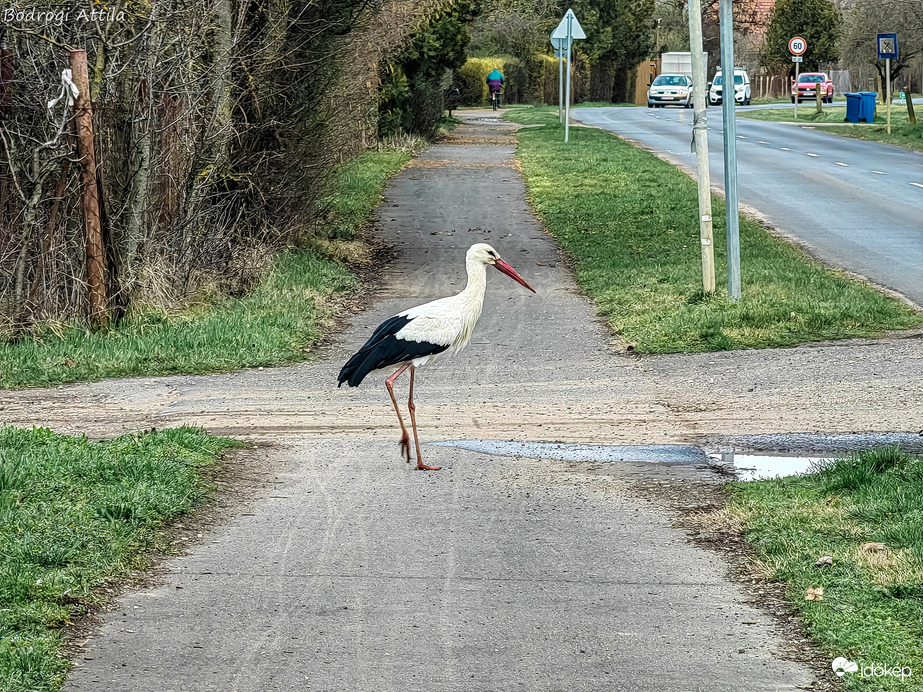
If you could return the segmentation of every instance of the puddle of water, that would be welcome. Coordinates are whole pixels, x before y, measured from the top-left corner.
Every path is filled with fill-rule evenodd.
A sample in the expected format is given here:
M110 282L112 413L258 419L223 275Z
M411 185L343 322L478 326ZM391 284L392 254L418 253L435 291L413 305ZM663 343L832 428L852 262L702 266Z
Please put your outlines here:
M733 470L738 479L745 481L760 480L801 474L807 472L813 465L826 459L822 456L805 457L760 455L727 453L708 455L700 448L689 445L592 445L561 443L500 441L496 440L455 440L430 443L435 446L454 447L496 456L518 457L599 463L640 462L686 464L721 464L725 469Z
M688 445L597 445L539 442L520 442L493 440L455 440L429 443L434 446L456 447L494 456L520 457L569 461L606 463L635 462L722 466L726 473L732 471L739 480L746 481L762 480L804 474L814 467L843 454L829 449L817 449L812 456L774 455L727 453L706 454L700 447Z
M738 479L744 481L762 480L802 474L810 470L812 466L826 459L822 457L801 457L753 455L728 453L712 456L730 469L732 467Z
M492 440L459 440L431 443L436 446L451 446L492 455L575 461L602 462L653 462L699 464L708 463L709 459L705 453L697 447L688 445L588 445L561 443L529 442L516 442Z

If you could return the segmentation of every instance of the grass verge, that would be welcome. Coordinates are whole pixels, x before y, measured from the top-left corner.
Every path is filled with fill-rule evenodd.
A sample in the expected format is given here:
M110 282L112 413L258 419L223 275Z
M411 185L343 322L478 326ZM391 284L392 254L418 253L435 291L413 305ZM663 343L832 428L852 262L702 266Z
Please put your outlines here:
M573 104L571 108L613 107L639 107L638 104L627 102L610 102L600 101L596 102L589 101ZM556 106L554 106L556 112Z
M548 228L574 260L577 278L616 332L639 352L709 351L756 347L777 347L812 341L874 335L923 324L923 314L821 265L790 244L769 234L758 224L743 217L740 224L743 299L733 304L721 295L705 296L701 289L701 266L696 183L674 166L595 127L571 127L569 144L563 145L563 130L552 107L514 110L506 117L524 124L545 124L520 131L518 153L531 202ZM713 199L716 273L719 290L727 285L723 200Z
M198 305L174 314L144 309L126 318L109 331L94 332L75 326L60 329L48 328L16 343L0 342L0 388L40 386L117 377L229 371L249 367L277 365L304 359L311 346L321 338L321 324L330 311L324 301L334 294L356 288L356 279L336 259L357 259L349 254L352 241L378 204L384 183L412 156L409 148L365 153L339 171L330 195L322 201L325 219L320 240L315 240L312 247L281 253L258 285L249 295Z
M874 124L844 124L846 107L825 107L822 113L817 113L814 102L804 102L799 107L797 121L794 117L794 108L738 111L738 117L774 122L785 122L811 124L817 124L816 129L842 136L886 143L923 152L923 122L911 123L905 106L892 104L892 133L888 134L886 124L886 113L883 106L877 106ZM823 123L839 123L835 125L825 127Z
M791 103L790 96L779 98L752 98L751 105L760 105L783 104ZM834 96L834 102L845 102L845 97L841 96ZM813 105L813 102L802 101L802 104Z
M166 539L156 530L166 521L189 511L207 492L199 470L213 463L220 452L238 444L189 427L127 436L99 443L38 428L30 430L0 427L0 688L8 692L41 692L59 689L69 664L59 653L65 643L60 629L100 599L93 589L145 566L147 553L169 549Z
M830 660L842 656L858 664L859 671L846 673L841 680L847 690L923 690L923 544L923 459L892 448L864 452L833 462L806 476L733 484L728 508L731 517L744 526L744 538L752 545L762 571L769 580L784 583L791 603L801 616L808 631L830 655ZM880 674L868 666L911 668L912 677ZM821 600L805 600L809 589L823 589ZM832 557L832 565L815 565L824 556Z

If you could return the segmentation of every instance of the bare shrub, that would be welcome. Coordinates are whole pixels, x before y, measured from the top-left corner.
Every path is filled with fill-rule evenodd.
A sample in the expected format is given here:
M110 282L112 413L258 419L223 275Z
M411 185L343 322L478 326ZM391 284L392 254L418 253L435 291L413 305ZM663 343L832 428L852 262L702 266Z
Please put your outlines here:
M114 1L95 19L80 18L101 7L88 0L72 0L59 4L35 0L35 11L69 12L69 20L60 22L0 11L0 337L43 321L80 321L86 315L85 254L79 183L80 163L74 148L73 113L66 98L48 106L60 93L71 48L87 49L109 294L116 318L138 303L174 308L215 293L232 295L250 288L276 248L309 241L317 204L337 164L376 144L377 76L381 65L398 49L420 19L439 5L437 1L372 3L367 0L188 0Z

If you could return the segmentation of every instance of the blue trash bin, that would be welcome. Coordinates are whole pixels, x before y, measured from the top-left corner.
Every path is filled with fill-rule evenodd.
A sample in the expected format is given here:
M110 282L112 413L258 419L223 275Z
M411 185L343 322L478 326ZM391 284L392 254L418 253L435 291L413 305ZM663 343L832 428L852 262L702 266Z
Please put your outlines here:
M861 105L861 95L858 93L846 93L846 114L845 121L853 123L859 123Z
M860 121L870 123L874 122L876 106L877 92L861 92L860 94L861 100L859 118Z

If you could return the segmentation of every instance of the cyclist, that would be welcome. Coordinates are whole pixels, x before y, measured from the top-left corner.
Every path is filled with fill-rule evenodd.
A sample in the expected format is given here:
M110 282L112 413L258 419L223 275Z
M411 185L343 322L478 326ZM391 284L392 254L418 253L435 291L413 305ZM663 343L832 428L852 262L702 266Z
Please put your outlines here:
M494 103L496 108L496 103L499 99L499 93L504 84L505 79L502 73L498 69L494 69L486 76L486 82L489 88L491 99Z

